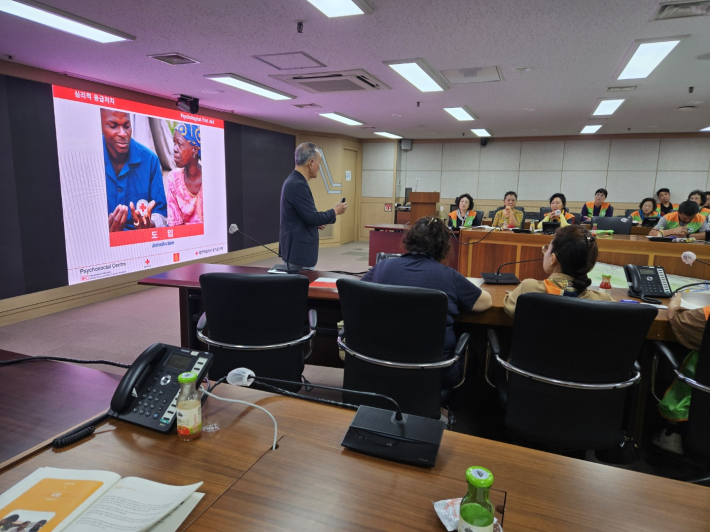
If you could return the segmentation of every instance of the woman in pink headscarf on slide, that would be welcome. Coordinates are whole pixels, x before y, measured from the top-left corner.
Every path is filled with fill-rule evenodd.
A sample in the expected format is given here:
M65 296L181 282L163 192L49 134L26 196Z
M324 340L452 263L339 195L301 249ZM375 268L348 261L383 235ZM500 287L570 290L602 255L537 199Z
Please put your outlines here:
M173 138L174 144L173 155L177 168L169 173L166 193L168 206L168 226L188 224L204 223L203 208L203 193L202 180L200 127L193 124L179 123L174 132Z

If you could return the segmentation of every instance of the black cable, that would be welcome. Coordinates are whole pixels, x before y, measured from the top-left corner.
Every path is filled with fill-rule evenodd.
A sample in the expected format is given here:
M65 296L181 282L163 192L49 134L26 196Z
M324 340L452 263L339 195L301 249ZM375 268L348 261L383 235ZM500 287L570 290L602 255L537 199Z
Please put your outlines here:
M346 275L359 276L363 275L367 273L367 271L359 272L336 271L335 271L327 271L327 273L331 273L342 274Z
M105 413L83 424L78 427L59 436L50 443L53 448L63 448L91 435L95 430L96 426L112 416L107 413Z
M705 281L707 282L700 282L684 285L673 291L672 295L670 296L672 297L682 289L694 286L705 286L710 285L710 281Z
M255 379L254 383L269 390L279 394L304 400L318 403L347 408L353 410L357 410L358 406L347 403L335 401L303 395L296 393L287 391Z
M0 366L9 365L26 362L47 360L52 361L60 361L81 364L102 364L126 369L131 367L131 364L125 364L104 360L87 360L58 357L44 356L36 356L20 359L16 359L0 361Z

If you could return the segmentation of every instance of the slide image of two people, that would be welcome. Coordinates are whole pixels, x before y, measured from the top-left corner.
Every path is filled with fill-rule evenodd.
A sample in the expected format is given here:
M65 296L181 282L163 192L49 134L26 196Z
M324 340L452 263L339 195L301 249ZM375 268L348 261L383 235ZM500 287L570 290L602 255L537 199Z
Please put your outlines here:
M100 108L104 155L109 232L204 223L200 126L105 108Z

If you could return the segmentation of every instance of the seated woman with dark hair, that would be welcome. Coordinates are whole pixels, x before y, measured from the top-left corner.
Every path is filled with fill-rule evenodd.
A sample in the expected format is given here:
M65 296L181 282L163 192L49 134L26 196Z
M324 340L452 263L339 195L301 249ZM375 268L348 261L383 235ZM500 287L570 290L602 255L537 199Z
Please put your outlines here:
M517 299L521 294L532 292L594 300L615 301L607 294L587 289L592 282L587 275L592 269L597 261L598 249L595 237L587 230L577 225L569 225L558 230L551 243L542 247L544 256L543 267L549 278L543 281L532 279L525 279L511 292L507 294L504 300L504 311L512 318L514 317Z
M700 214L706 217L710 214L710 208L706 208L705 205L707 202L707 196L705 192L701 190L697 189L690 192L688 196L688 201L696 202L699 206L699 214Z
M435 217L422 217L405 233L402 243L406 253L400 257L391 258L378 263L363 276L362 280L381 284L427 288L443 291L448 296L448 314L443 359L449 358L456 345L456 337L453 329L454 319L461 312L482 312L490 308L492 301L490 294L480 289L455 270L441 263L446 259L450 249L449 231L442 221ZM461 378L461 360L457 363L443 370L442 377L442 387L447 388L452 386Z
M473 204L473 198L468 194L463 194L456 199L456 201L458 208L449 214L448 227L455 230L458 230L464 227L471 227L474 225L478 212L469 209Z
M655 210L656 206L656 203L653 198L647 197L642 200L639 204L639 210L632 212L630 216L634 222L643 222L645 219L653 217L659 217L660 213Z
M515 209L517 201L517 193L513 191L505 192L504 199L504 208L496 213L491 227L518 228L522 228L524 215L522 211Z
M542 224L545 222L560 222L560 227L564 227L574 222L575 216L566 211L566 198L564 194L560 193L555 193L549 198L551 211L543 218L538 225L538 229L542 229ZM560 210L560 215L555 213Z

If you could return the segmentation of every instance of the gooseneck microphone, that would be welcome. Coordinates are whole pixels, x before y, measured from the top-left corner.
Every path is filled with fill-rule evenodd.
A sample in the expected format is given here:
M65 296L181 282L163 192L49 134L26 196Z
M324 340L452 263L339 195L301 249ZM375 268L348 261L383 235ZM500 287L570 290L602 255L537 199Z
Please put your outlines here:
M703 264L710 265L708 262L698 259L695 253L688 251L682 253L681 260L686 264L690 266L695 262L699 262ZM673 291L673 295L674 295L684 289L694 286L708 286L709 282L701 282L699 283L693 283L686 285L680 287Z
M397 402L388 396L380 394L284 380L260 377L247 368L238 368L229 372L225 380L230 384L240 386L249 386L254 382L265 382L292 384L343 392L365 396L382 398L391 402L397 407L395 412L363 405L359 406L356 414L341 443L346 448L382 458L423 466L434 466L445 427L445 423L441 420L422 417L410 414L403 414Z
M501 274L500 271L504 266L510 265L531 262L542 261L545 258L534 259L504 263L498 269L496 273L480 273L486 284L506 284L515 285L520 284L520 282L516 275L512 273L507 273Z
M238 232L249 239L258 244L279 257L285 262L285 266L281 264L277 264L270 269L268 273L281 273L294 274L299 272L299 269L292 269L288 261L279 253L269 248L263 244L245 233L238 228L237 224L232 223L228 229L230 235Z

